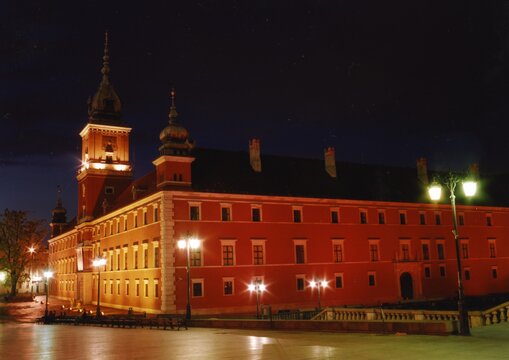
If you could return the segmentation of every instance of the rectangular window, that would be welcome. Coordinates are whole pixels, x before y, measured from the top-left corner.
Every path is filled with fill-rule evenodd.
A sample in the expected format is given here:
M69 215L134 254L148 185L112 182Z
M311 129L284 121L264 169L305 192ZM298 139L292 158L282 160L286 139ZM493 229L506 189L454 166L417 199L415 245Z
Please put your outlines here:
M469 253L468 244L464 242L462 244L461 242L461 247L462 255L463 259L468 259L469 257Z
M410 247L408 243L402 243L401 246L401 260L405 261L409 261L410 259Z
M133 253L133 259L134 265L134 269L138 269L138 251L136 248Z
M431 278L431 270L429 266L425 266L424 269L424 274L425 278Z
M446 270L445 265L440 265L439 268L440 275L441 277L445 277L446 275Z
M296 223L301 223L302 221L302 210L300 209L293 209L293 222Z
M110 280L110 294L113 294L113 290L114 292L113 287L113 282L114 281Z
M402 225L406 225L407 222L406 217L406 213L401 213L399 214L400 220L400 224Z
M381 224L385 224L385 213L383 212L378 212L378 223Z
M224 245L222 246L223 260L223 266L233 266L234 264L234 246L232 245Z
M144 247L143 251L144 263L144 268L148 268L148 247Z
M118 219L116 223L117 227L116 232L119 233L120 233L120 219Z
M374 273L369 273L368 276L368 285L371 286L375 286L376 284L376 278Z
M159 246L158 246L154 248L154 267L160 267L160 250Z
M125 283L125 290L126 296L129 296L129 280L126 280Z
M128 266L128 255L127 248L124 247L124 269L127 270Z
M138 279L135 280L136 295L137 297L140 296L140 284Z
M225 296L229 296L233 295L233 280L231 279L223 279L223 295Z
M193 249L191 247L190 252L191 259L190 260L191 266L197 267L195 266L201 266L201 248Z
M338 288L343 288L343 274L335 274L335 288L340 289Z
M118 249L116 253L116 260L117 270L120 270L120 266L121 260L120 250Z
M154 297L157 298L159 297L159 282L157 278L155 281L154 279Z
M441 225L441 215L439 214L435 214L435 224L437 225Z
M304 291L305 287L305 278L302 276L300 276L296 278L296 290L299 291Z
M296 245L295 246L295 260L296 264L304 264L305 262L305 246L303 245L298 245L300 244Z
M135 228L138 227L138 218L136 213L134 216L134 226Z
M222 206L221 209L221 221L231 221L231 207L229 206Z
M491 271L493 280L494 279L497 279L498 275L497 272L497 268L493 267L492 267Z
M363 224L367 224L367 212L363 210L361 210L360 213L360 223Z
M256 265L263 265L264 263L264 245L260 244L254 244L253 247L253 264Z
M425 213L420 213L419 216L419 224L421 225L425 225L426 223L426 218Z
M486 215L486 225L488 226L492 226L492 216L490 215Z
M113 271L114 265L113 251L111 250L110 249L109 259L110 267L110 271Z
M461 226L465 225L464 224L464 215L460 214L458 217L458 224Z
M149 296L149 286L148 279L144 279L144 296L147 297Z
M444 244L440 243L438 243L437 246L437 251L438 259L442 260L445 259Z
M339 262L343 262L343 244L341 243L336 243L334 244L333 245L333 250L334 262L339 263Z
M331 214L330 212L331 218L331 223L337 224L338 222L339 224L339 211L337 210L331 210Z
M192 205L189 207L190 215L190 220L196 221L200 220L200 207L197 205Z
M429 260L430 256L429 255L429 245L427 244L422 244L422 248L423 260Z
M117 295L120 295L121 292L120 287L120 280L118 279L116 280L117 290Z
M252 221L255 222L260 222L261 220L261 209L258 207L254 207L252 208L251 209L251 213Z
M495 240L488 240L489 242L489 254L490 258L496 258L496 247Z
M147 211L143 211L143 225L146 225L148 223L147 218Z
M154 207L154 222L160 221L159 220L159 214L158 207Z
M124 231L127 231L127 217L124 217L123 219Z
M195 297L203 297L203 280L192 280L192 296Z
M369 244L370 260L371 261L378 261L379 259L379 254L378 243L376 242L372 242Z
M470 269L469 271L469 269L465 269L464 272L465 281L466 279L467 281L471 279Z

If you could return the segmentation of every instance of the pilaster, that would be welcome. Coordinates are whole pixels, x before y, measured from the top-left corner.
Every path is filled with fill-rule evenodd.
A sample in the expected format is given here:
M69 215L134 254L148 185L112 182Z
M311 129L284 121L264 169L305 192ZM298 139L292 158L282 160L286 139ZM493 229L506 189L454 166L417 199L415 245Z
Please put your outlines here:
M175 269L174 265L175 261L175 240L174 235L175 231L174 226L174 205L172 193L163 190L161 198L161 205L160 238L161 270L162 283L161 288L161 309L162 313L174 313L176 309L175 278Z

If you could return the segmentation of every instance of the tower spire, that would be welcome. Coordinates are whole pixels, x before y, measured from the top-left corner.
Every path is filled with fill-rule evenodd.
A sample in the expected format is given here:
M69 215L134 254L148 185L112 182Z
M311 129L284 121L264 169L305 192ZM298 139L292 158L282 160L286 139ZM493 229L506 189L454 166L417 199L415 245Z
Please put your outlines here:
M108 35L108 31L106 31L105 34L104 50L103 59L103 66L101 70L101 72L103 75L103 80L109 81L108 75L110 71L109 64L109 50Z
M169 113L169 123L171 124L175 124L177 123L176 119L178 115L177 110L176 112L175 97L176 95L175 88L172 88L171 92L170 93L171 105Z

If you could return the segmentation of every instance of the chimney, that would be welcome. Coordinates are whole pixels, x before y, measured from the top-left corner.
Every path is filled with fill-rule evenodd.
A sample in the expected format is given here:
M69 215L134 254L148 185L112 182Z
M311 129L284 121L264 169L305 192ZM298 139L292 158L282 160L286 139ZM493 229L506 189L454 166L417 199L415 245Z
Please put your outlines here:
M417 169L417 174L418 178L424 185L428 185L429 181L428 179L427 168L427 162L426 158L422 157L418 159L417 159L416 163Z
M471 176L475 181L479 181L479 165L478 163L474 163L469 166L469 176Z
M262 170L261 164L260 149L260 140L255 138L254 138L249 141L249 150L250 162L252 169L256 172L261 172Z
M335 156L335 151L334 147L329 147L324 150L325 165L325 169L327 173L328 173L330 177L335 178L337 177L336 163Z

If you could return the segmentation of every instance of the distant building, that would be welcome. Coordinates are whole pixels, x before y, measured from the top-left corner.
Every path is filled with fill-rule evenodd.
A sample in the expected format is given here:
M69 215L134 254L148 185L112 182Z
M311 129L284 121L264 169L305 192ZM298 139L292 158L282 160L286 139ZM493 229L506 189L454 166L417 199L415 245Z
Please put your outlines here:
M58 216L52 222L53 237L49 240L49 263L55 273L50 290L53 295L83 304L94 304L97 300L97 270L92 267L92 259L103 256L108 262L101 270L100 290L101 304L111 307L156 313L184 313L187 304L186 251L177 247L177 240L197 238L200 247L190 250L191 305L194 313L222 313L255 312L255 296L248 291L248 285L260 280L267 286L259 301L275 309L312 308L317 305L317 293L308 286L311 280L326 280L329 286L321 291L321 305L375 304L413 299L433 299L456 296L457 280L455 247L452 235L452 217L450 204L429 204L425 192L428 175L425 160L419 160L417 170L336 162L334 148L325 149L324 161L262 155L259 140L249 141L249 152L197 149L188 132L178 121L173 90L168 125L160 132L159 157L153 160L154 171L139 179L133 179L129 145L131 128L122 121L122 105L109 80L109 57L106 45L100 87L89 103L89 119L82 131L82 166L77 175L78 189L77 219L68 224ZM494 200L484 196L482 205L457 205L466 296L505 292L509 289L509 208L496 206L509 198ZM495 186L493 182L484 186L485 194Z

